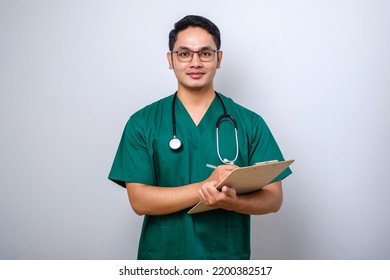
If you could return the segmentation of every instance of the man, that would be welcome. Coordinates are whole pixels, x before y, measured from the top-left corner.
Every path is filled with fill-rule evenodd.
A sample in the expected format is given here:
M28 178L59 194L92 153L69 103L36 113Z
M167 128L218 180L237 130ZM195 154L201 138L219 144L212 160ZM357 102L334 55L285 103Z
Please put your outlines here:
M167 55L168 65L175 73L178 83L177 92L143 108L131 116L125 128L109 177L113 181L126 188L132 208L139 215L145 215L138 251L138 259L250 259L250 214L264 214L278 211L282 203L282 189L281 180L291 173L290 169L286 170L271 183L261 190L245 195L237 196L235 190L225 185L220 192L215 188L216 184L236 168L270 160L284 160L282 155L270 131L261 117L214 90L213 80L217 70L221 65L223 53L220 49L220 33L217 27L208 19L198 16L187 16L175 24L175 28L169 34L169 51ZM187 214L188 210L200 200L209 206L219 207L219 209L192 215ZM216 122L221 115L225 117L220 121L216 132ZM215 169L207 168L206 164L218 165Z

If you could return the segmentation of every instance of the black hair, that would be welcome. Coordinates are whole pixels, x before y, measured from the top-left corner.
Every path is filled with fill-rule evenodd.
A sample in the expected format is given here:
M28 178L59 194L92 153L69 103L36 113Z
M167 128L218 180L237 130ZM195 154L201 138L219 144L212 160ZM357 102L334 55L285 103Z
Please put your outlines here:
M217 26L212 22L206 18L201 16L193 15L188 15L179 21L174 24L174 29L170 31L169 36L169 50L172 51L177 40L177 36L179 32L184 30L190 27L199 27L207 31L212 36L218 50L220 49L221 43L220 32Z

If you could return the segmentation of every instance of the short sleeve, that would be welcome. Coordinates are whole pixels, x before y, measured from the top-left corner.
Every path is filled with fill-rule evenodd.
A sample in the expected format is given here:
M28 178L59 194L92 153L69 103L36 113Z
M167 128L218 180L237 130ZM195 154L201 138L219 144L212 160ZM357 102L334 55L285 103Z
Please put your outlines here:
M154 181L153 168L145 138L145 133L142 125L136 122L134 119L130 118L126 125L121 139L108 178L123 187L125 187L125 182L135 182L145 184L153 185Z

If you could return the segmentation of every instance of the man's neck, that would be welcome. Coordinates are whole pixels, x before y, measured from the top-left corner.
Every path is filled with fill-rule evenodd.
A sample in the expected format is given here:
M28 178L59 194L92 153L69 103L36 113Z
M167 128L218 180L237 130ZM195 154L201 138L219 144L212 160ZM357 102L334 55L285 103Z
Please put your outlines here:
M209 86L208 88L201 88L197 89L187 88L180 86L179 86L177 94L178 97L183 104L192 107L196 107L200 106L201 107L205 105L210 105L213 100L215 96L215 92L213 86Z
M215 97L215 93L212 87L207 90L203 90L195 91L197 90L179 89L177 95L196 125L198 125Z

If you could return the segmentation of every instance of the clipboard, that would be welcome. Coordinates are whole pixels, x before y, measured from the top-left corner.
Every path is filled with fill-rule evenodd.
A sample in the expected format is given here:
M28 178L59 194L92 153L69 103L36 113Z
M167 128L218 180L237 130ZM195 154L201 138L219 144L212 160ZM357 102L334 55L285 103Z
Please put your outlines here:
M218 184L216 188L221 189L224 185L229 186L235 189L238 195L252 192L260 189L267 185L275 178L291 165L295 160L288 160L286 161L273 161L258 163L252 166L238 168L234 170L224 179ZM198 202L193 208L188 211L188 214L193 214L213 210L218 208L212 207L207 206L201 202Z

